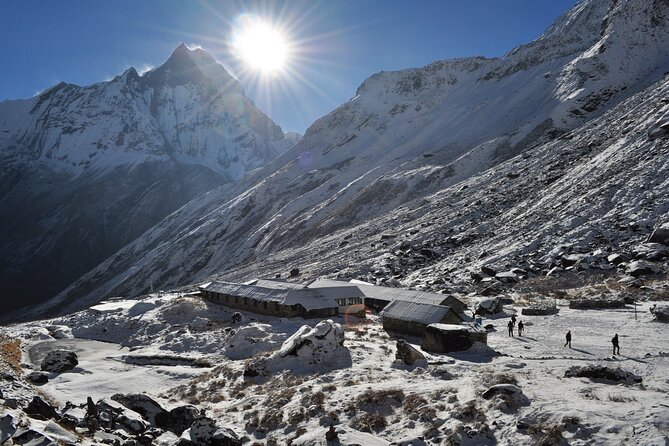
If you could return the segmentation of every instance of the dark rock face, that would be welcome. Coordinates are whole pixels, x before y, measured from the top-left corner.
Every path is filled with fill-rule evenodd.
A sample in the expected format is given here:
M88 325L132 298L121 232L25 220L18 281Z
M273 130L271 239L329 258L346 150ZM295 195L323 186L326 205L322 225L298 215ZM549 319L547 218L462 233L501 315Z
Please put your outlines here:
M42 420L54 419L58 416L55 408L38 396L33 397L33 398L25 409L25 413L34 418Z
M0 444L4 444L6 440L10 438L17 430L17 421L11 414L7 414L0 417Z
M405 340L401 339L397 341L396 348L396 359L401 360L408 365L413 365L417 361L425 361L426 359L424 355L409 344Z
M621 382L629 384L638 383L642 383L642 377L622 369L592 364L591 365L581 366L571 366L565 373L564 377L582 377L599 380L614 382Z
M44 371L56 373L62 373L72 369L78 365L78 359L76 353L65 350L55 350L48 353L41 364L41 370Z
M647 241L650 243L657 243L669 246L669 227L661 227L654 230L653 232L649 237Z
M421 343L421 348L426 351L438 353L445 353L463 351L467 350L472 347L475 342L479 342L487 344L487 333L482 330L478 330L470 327L438 324L434 324L427 327Z

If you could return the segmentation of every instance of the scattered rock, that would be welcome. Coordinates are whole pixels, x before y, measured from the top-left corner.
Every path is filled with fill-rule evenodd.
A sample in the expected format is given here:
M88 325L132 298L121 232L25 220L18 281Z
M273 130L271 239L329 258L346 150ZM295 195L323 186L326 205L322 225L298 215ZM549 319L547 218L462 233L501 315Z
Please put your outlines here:
M396 344L396 359L404 362L404 364L413 365L417 361L426 362L425 356L420 352L403 339L399 339Z
M300 272L301 271L297 268L292 268L290 272L290 277L295 277L299 276Z
M642 378L637 375L619 368L615 368L606 366L591 364L592 365L580 366L571 366L565 373L565 377L582 377L613 382L623 382L629 384L638 383L642 383Z
M24 410L26 414L33 418L41 420L46 420L56 418L58 415L55 409L52 405L48 403L38 396L34 396L33 398Z
M43 372L39 372L35 371L28 374L26 377L27 380L36 385L42 385L47 383L48 381L48 374Z
M444 353L468 350L477 342L487 344L487 333L484 329L463 325L435 324L427 325L421 344L421 348L426 351L438 353Z
M56 373L62 373L72 369L78 365L78 359L75 352L64 350L55 350L48 352L41 364L41 370L44 371Z
M243 320L243 316L240 312L236 312L232 314L230 322L233 324L240 324Z

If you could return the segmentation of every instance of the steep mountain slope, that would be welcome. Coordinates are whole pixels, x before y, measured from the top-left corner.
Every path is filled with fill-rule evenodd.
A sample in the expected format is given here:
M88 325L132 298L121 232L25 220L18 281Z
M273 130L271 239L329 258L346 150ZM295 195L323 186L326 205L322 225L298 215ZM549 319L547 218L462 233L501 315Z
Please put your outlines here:
M189 200L213 188L239 179L247 172L269 162L290 145L291 140L244 95L241 85L203 50L190 50L182 43L163 65L141 76L132 68L110 81L83 87L61 83L32 99L0 102L0 257L0 311L42 301L52 296Z
M556 179L543 170L546 182L514 183L504 175L515 162L530 169L526 156L540 152L535 170L551 160L552 152L581 150L576 141L555 139L587 131L589 123L609 111L618 120L623 110L610 111L622 100L657 97L658 82L669 68L669 2L663 0L587 1L579 3L534 42L515 49L500 59L473 58L435 63L422 68L374 75L360 86L355 97L311 126L300 143L261 170L231 188L217 190L189 203L66 290L51 304L66 309L81 308L109 294L135 295L147 290L150 282L165 287L201 280L217 272L233 278L286 270L287 265L308 265L309 275L334 273L352 264L350 276L369 270L389 248L378 243L380 233L425 216L425 228L438 216L444 223L431 229L413 229L432 245L462 232L463 239L447 245L461 246L487 232L496 233L502 212L511 212L515 196L528 200ZM559 199L565 215L581 200L580 189L569 188ZM505 246L519 236L511 226L496 243L504 247L496 261L513 255ZM446 260L445 271L472 261L469 250ZM578 228L607 209L594 207L571 223ZM491 198L510 207L469 214ZM651 143L641 137L639 144L628 150L646 150L647 143L663 154L664 138ZM497 188L473 188L485 178L509 185L501 194ZM535 227L523 227L523 219L510 222L530 231L522 234L534 250ZM546 218L554 212L553 203L542 201L536 215ZM575 159L564 157L553 160L556 169L568 169ZM559 231L563 222L547 219L552 231ZM465 185L470 188L461 201L454 198ZM418 265L416 274L435 270ZM591 170L597 173L599 160L595 157ZM521 201L517 213L530 205ZM587 137L595 141L596 133L587 133ZM634 208L628 200L620 205ZM643 102L643 107L660 106ZM465 224L463 214L472 217Z

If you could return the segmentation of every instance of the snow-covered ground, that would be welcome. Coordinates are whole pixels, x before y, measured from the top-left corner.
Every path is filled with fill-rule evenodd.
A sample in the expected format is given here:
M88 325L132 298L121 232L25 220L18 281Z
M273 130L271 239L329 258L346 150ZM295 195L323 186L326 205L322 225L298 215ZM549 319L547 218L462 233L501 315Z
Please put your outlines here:
M22 339L25 373L29 364L36 368L49 346L76 350L80 363L74 370L54 376L38 390L62 406L68 401L81 405L89 395L95 400L117 393L146 393L170 408L187 402L201 408L220 425L230 427L250 443L308 445L325 444L325 432L332 423L342 444L383 445L420 436L428 444L556 444L562 439L572 445L644 444L663 445L669 442L669 342L666 325L656 321L648 310L654 302L640 302L635 312L633 306L611 310L570 310L567 300L557 300L559 314L547 316L521 316L522 295L510 295L517 304L505 306L503 312L481 322L495 328L488 335L488 346L478 345L463 354L427 355L428 366L409 366L395 362L395 334L387 334L373 314L364 324L335 319L345 327L344 347L350 350L351 365L341 362L336 370L326 360L321 369L276 372L266 377L243 377L248 361L280 349L282 342L306 323L314 327L320 320L280 319L244 313L242 323L233 323L231 310L187 295L169 294L136 301L114 301L60 319L5 327L2 333ZM590 364L618 367L642 377L642 384L623 384L564 376L571 366ZM128 358L201 358L205 367L178 365L133 365ZM486 388L500 383L517 385L525 396L482 398ZM512 312L525 324L524 336L509 337L506 327ZM612 356L611 336L619 333L621 354ZM572 349L563 346L566 331L572 331ZM0 383L5 398L12 398L11 391ZM418 349L419 339L408 339Z

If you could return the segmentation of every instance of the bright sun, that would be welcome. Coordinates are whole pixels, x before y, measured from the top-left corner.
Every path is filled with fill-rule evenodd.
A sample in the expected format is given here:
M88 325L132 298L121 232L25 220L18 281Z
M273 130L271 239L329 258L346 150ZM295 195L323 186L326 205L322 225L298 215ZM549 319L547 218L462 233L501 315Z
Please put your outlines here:
M274 73L282 70L286 64L288 56L288 45L282 32L270 24L256 17L250 18L248 17L241 22L234 32L232 41L235 52L249 67L264 73Z

